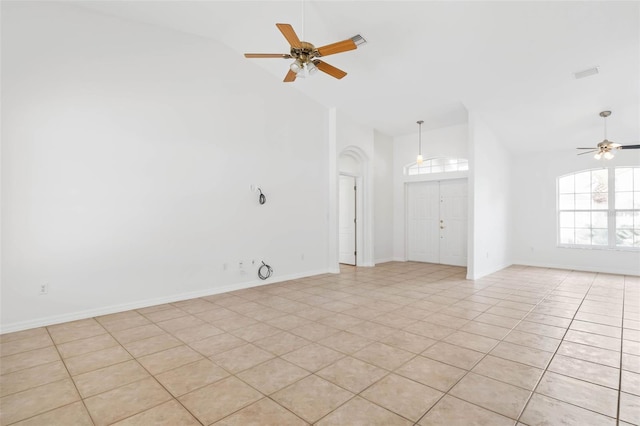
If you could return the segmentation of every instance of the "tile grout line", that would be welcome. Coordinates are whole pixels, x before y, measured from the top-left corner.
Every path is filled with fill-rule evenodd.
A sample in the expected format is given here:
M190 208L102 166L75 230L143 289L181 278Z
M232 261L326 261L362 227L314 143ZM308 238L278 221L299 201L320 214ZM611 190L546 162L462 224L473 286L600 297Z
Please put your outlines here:
M566 277L552 289L546 291L546 294L529 310L524 317L520 319L502 339L495 339L499 342L495 344L468 370L466 370L466 373L451 386L447 392L444 392L443 396L438 399L421 417L418 422L424 418L445 396L449 395L455 398L459 399L500 415L511 420L514 420L514 426L518 421L520 414L517 419L513 419L500 413L498 413L485 407L483 407L452 395L449 392L461 381L480 363L501 343L503 342L505 337L513 331L514 331L517 326L537 307L556 289L563 283ZM514 385L495 379L489 377L491 379L514 386ZM481 291L492 286L491 285L479 291ZM530 393L529 399L533 391L529 391ZM480 375L484 377L487 377L481 374ZM544 374L544 371L541 376Z
M520 422L521 418L529 404L532 398L542 379L547 372L549 367L553 360L555 358L560 347L570 329L570 328L582 305L586 299L600 273L595 273L593 279L575 312L571 319L571 320L566 329L564 334L560 340L560 343L553 353L552 357L550 358L545 367L543 372L538 379L529 396L529 397L521 410L519 415L517 421ZM573 406L576 404L567 403ZM589 410L583 407L578 407L587 410Z
M623 276L622 306L621 325L620 348L620 361L618 391L618 396L616 412L616 425L618 426L620 423L620 407L621 403L622 383L623 361L624 337L624 321L625 307L626 285L626 276Z

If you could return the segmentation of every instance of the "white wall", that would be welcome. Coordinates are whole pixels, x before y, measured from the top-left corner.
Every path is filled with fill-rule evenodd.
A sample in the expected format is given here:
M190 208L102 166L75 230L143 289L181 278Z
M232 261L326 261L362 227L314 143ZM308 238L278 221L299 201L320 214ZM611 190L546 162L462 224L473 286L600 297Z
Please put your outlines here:
M399 261L406 261L406 253L405 240L406 236L405 225L406 221L405 204L405 186L407 182L426 180L436 180L444 178L455 178L466 177L468 173L453 173L415 176L404 176L404 169L408 164L415 163L418 152L418 133L412 134L394 138L393 151L393 224L393 259ZM467 124L462 124L422 132L422 151L424 159L440 157L468 158L468 128Z
M595 160L592 155L576 155L576 151L560 151L551 153L537 153L514 156L513 161L511 200L513 215L513 251L514 263L530 265L603 272L640 275L640 253L616 250L560 248L556 246L557 238L556 178L562 175L604 166L640 166L640 156L638 151L619 151L613 160Z
M263 259L274 267L273 281L328 271L328 139L327 132L307 130L327 128L328 111L215 41L95 14L70 6L25 2L2 4L2 305L1 324L3 332L262 283L247 262ZM262 186L268 202L260 206L250 184ZM48 282L49 295L38 296L38 288ZM238 269L240 261L245 261L245 274Z
M469 140L470 166L469 189L470 197L469 220L468 263L467 278L476 279L509 266L512 262L510 248L511 213L510 208L511 156L492 131L476 113L469 112Z
M358 241L362 236L362 243L358 246L357 265L362 266L374 266L374 179L373 174L374 160L374 130L353 120L350 116L338 111L336 115L336 145L338 168L340 167L340 159L345 153L358 160L362 179L361 191L362 199L361 203L362 208L358 209ZM354 166L348 166L345 172L349 172Z
M374 134L374 189L375 193L374 200L374 257L376 264L393 260L393 187L393 138L377 131Z

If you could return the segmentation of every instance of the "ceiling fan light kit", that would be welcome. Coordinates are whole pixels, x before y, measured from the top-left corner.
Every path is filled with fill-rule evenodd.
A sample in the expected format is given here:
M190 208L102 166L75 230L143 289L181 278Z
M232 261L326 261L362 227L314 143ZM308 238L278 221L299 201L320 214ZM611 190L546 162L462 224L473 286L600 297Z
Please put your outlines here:
M347 75L347 73L317 58L357 49L358 46L366 43L366 40L359 34L351 38L327 45L316 48L313 44L300 40L293 28L290 24L280 23L276 23L277 27L289 43L290 47L290 54L277 54L245 53L245 58L269 58L296 59L290 66L289 70L283 81L286 82L293 82L297 78L304 78L313 75L319 70L337 79L341 79Z
M585 150L590 150L577 155L582 155L595 152L594 159L599 160L603 158L607 160L614 158L613 150L630 149L640 149L640 145L623 145L607 140L607 129L606 118L610 116L613 112L609 111L603 111L598 114L604 119L604 140L597 144L596 148L587 148L581 147L576 149Z

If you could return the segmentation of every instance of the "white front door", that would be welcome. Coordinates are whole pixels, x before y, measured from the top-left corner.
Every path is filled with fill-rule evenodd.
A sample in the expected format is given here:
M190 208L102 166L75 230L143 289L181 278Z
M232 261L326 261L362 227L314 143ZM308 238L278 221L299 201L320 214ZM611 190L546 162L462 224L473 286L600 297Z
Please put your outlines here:
M356 265L356 178L351 176L340 175L339 180L339 262L351 265Z
M407 260L463 266L467 265L467 182L463 178L454 180L411 183L407 185Z

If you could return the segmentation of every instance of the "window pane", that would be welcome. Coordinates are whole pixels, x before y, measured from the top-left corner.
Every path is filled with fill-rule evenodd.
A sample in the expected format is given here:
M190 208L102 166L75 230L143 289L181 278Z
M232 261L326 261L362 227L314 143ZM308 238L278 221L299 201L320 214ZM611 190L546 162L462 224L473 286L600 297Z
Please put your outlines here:
M633 168L615 168L615 191L619 192L626 191L633 191Z
M601 228L606 229L607 227L607 212L592 212L591 223L593 228Z
M590 212L576 212L575 215L575 227L578 228L591 228Z
M574 195L572 194L561 194L559 198L559 209L562 210L570 210L574 209Z
M577 244L586 245L590 245L591 243L591 230L589 229L576 229L575 232L575 243Z
M468 161L464 161L459 163L459 170L461 171L468 170Z
M561 212L560 215L560 227L565 228L573 228L574 226L574 213L572 212Z
M640 247L640 229L635 229L634 234L634 247Z
M592 191L595 192L604 192L604 193L608 192L608 169L602 169L600 170L596 170L592 171L591 175L592 183Z
M635 233L633 229L617 229L616 232L616 245L621 246L632 247L634 244L634 239Z
M615 209L633 209L633 192L616 192L615 197L616 197L615 202Z
M565 244L573 244L575 243L574 234L574 229L572 228L561 228L560 233L560 243Z
M608 193L596 192L595 191L592 195L592 209L607 209L608 207Z
M616 227L617 229L626 228L633 228L634 226L633 219L634 221L633 212L617 212L616 215Z
M608 245L608 230L606 229L593 229L592 232L593 238L592 236L592 241L593 245L604 245L604 246Z
M637 211L633 213L634 219L634 228L640 228L640 211Z
M559 192L562 194L573 193L574 191L574 175L569 175L571 176L566 176L559 179Z
M640 188L640 167L635 167L634 170L634 189L639 190Z
M575 197L575 209L578 210L590 210L591 208L591 194L576 194Z
M450 172L457 171L457 165L455 164L448 164L446 165L445 166L445 172Z
M591 192L591 171L583 172L575 175L575 193L587 193Z
M635 193L634 191L634 197L633 208L636 209L640 209L640 191L636 191Z

